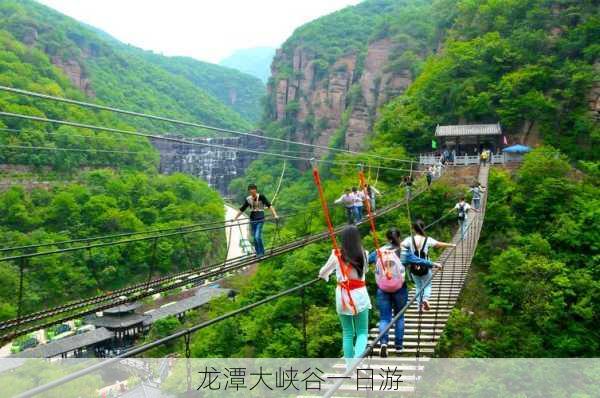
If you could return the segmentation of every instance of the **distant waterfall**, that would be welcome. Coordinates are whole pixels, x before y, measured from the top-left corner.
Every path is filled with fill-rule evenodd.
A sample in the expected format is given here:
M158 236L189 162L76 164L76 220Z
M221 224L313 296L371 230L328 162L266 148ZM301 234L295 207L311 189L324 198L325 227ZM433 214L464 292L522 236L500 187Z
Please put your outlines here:
M162 140L153 140L152 143L160 153L160 164L159 171L164 174L170 174L179 172L195 176L204 179L213 188L217 190L223 195L228 195L228 186L231 180L242 175L250 163L259 156L252 153L221 149L206 146L192 145ZM235 148L240 147L260 150L265 149L265 141L254 137L232 137L230 138L193 138L192 141Z

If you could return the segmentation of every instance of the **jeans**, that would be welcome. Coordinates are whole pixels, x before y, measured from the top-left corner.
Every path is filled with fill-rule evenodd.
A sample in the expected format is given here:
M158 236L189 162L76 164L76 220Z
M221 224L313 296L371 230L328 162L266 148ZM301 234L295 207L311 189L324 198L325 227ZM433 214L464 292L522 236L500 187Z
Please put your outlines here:
M464 240L466 231L468 228L469 222L468 224L468 219L465 218L464 220L459 219L458 221L460 230L461 232L461 240Z
M346 207L345 210L348 224L353 224L354 222L354 207Z
M358 223L363 217L363 206L354 206L354 213L355 223Z
M426 282L431 278L432 274L431 268L428 273L422 276L418 276L411 273L410 275L412 279L415 283L415 294L417 294L417 303L419 307L423 301L428 301L431 296L432 288L432 283L428 283L425 287ZM423 294L418 294L423 288Z
M479 209L480 207L480 198L475 198L474 196L473 201L473 206L475 209Z
M262 237L262 233L264 224L264 220L256 220L250 222L252 236L254 243L255 251L257 256L261 256L264 255L265 251Z
M369 310L366 309L355 315L339 314L340 320L342 327L343 349L345 359L358 358L366 349L368 338L368 324ZM353 340L356 335L356 341ZM350 361L346 361L347 365Z
M392 318L392 314L396 314L405 306L408 301L408 290L405 284L401 289L393 293L389 293L385 292L380 289L377 289L376 296L377 305L380 315L379 329L381 333L389 324ZM404 330L404 314L395 323L395 345L398 350L402 349ZM388 333L387 333L381 337L381 344L388 344L389 338Z

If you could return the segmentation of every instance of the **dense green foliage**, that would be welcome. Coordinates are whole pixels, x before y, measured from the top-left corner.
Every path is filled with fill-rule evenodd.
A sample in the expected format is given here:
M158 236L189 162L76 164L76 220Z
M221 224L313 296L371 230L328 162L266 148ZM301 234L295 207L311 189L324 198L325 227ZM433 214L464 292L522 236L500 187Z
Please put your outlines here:
M192 355L198 357L304 357L302 313L302 299L296 294L281 298L244 314L202 330L193 336ZM260 265L256 273L239 281L239 293L234 302L225 298L210 302L210 318L243 306L316 277L319 269L326 261L332 248L328 241L309 246ZM334 301L334 290L331 284L320 282L306 289L305 296L307 323L307 354L311 357L338 357L341 353L341 331L338 318L332 306ZM280 191L277 205L279 210L300 210L300 214L285 220L281 235L286 238L306 233L307 220L313 218L309 224L313 232L324 230L325 225L311 172L289 175L297 180L292 184L286 183ZM453 204L462 187L453 187L440 181L411 204L412 215L428 222L438 218ZM342 193L344 188L358 185L357 168L335 166L331 168L322 167L321 174L326 178L325 194L329 204ZM271 194L276 184L281 167L264 160L256 163L249 170L246 181L258 181L262 193ZM397 187L400 177L396 171L394 175L382 173L377 186L385 194L380 200L380 206L399 200L398 194L404 194ZM408 235L408 223L406 210L403 206L398 211L377 220L379 236L383 237L386 230L395 225ZM446 219L431 231L431 235L442 240L450 238L452 222ZM340 206L330 205L334 222L339 225L344 222L344 211ZM366 226L362 228L365 247L372 251L373 241ZM368 278L370 292L376 292L374 281L371 274ZM375 169L366 175L373 184L375 178ZM373 326L377 319L377 310L371 312Z
M521 141L541 139L545 143L553 145L574 158L583 159L597 159L598 152L593 149L600 143L598 125L588 111L587 95L598 74L593 65L597 61L600 37L600 24L598 3L589 1L513 0L442 1L435 4L434 11L439 29L449 28L442 52L428 60L421 74L405 95L396 99L385 108L377 126L379 134L375 144L397 142L414 151L427 149L436 124L454 124L458 122L500 122L505 132Z
M254 115L262 93L262 85L257 79L229 69L190 60L173 59L151 54L130 46L123 45L105 34L69 18L31 0L17 1L4 1L0 6L0 29L10 32L16 39L31 45L45 53L55 63L67 64L76 70L81 69L82 79L89 79L92 94L102 102L127 109L232 128L249 128L251 124L232 109L243 110L244 115ZM173 129L172 125L163 126L141 119L130 119L130 123L147 128L163 127ZM231 103L229 99L231 88L238 93L239 102L230 107ZM171 66L165 69L165 63ZM258 92L250 92L254 88Z
M265 86L259 79L233 69L213 64L202 62L186 57L166 57L149 52L145 52L143 56L154 64L160 66L175 75L185 78L223 103L234 110L247 120L254 123L260 119L262 110L261 100L265 93ZM138 49L131 49L132 52Z
M205 183L184 175L159 176L135 172L118 174L110 170L97 170L82 174L79 182L66 183L49 191L38 189L27 192L18 186L0 194L0 233L3 247L10 247L119 233L196 224L222 220L224 216L223 203L217 193L209 189ZM223 230L213 232L189 234L184 239L180 236L158 239L154 250L154 241L150 240L58 255L31 258L26 264L23 313L45 307L145 280L152 275L168 273L200 265L200 258L207 263L223 258ZM0 262L0 277L3 281L0 291L0 319L14 317L16 312L19 275L17 262ZM46 251L59 248L57 245L36 249ZM20 250L3 254L19 254Z
M597 331L600 293L600 269L598 260L600 232L600 191L597 171L585 176L578 175L565 159L550 148L541 148L526 157L526 161L514 177L503 171L493 171L489 182L490 194L488 208L480 246L477 253L474 283L467 287L467 296L462 305L474 310L474 317L458 310L451 316L442 345L441 355L466 356L543 357L598 356L600 349Z
M51 148L60 148L126 152L128 153L62 151L24 149L18 148L0 148L0 164L23 164L37 167L50 166L60 171L71 171L83 166L108 166L141 169L154 169L158 159L158 155L148 140L63 126L59 127L53 125L7 117L0 120L0 145ZM86 99L58 69L51 64L46 54L34 48L30 48L16 41L10 34L0 31L0 84L78 99ZM89 124L109 125L127 130L127 126L112 115L96 113L82 108L68 107L61 104L2 94L0 98L0 107L7 112L56 119L84 120ZM14 131L5 130L6 126Z

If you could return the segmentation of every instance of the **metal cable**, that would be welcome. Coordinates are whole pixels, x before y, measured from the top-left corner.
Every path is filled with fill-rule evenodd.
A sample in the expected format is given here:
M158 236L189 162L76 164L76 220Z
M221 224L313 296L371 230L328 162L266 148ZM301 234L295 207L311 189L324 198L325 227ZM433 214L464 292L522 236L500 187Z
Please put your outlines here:
M148 134L136 131L126 130L100 126L90 125L82 123L55 119L51 119L42 117L4 112L0 112L0 116L10 117L33 121L58 124L94 130L112 132L118 134L130 135L140 137L144 137L151 139L175 142L182 144L208 147L226 150L251 153L260 155L277 157L287 159L307 161L315 161L321 163L326 163L330 164L359 166L362 163L356 163L352 162L300 157L258 150L254 150L240 147L230 147L222 145L213 144L159 135L155 133ZM406 169L387 167L381 167L381 169L404 172L410 170Z
M343 149L311 144L274 137L268 137L253 133L244 132L207 125L199 123L182 121L175 119L126 110L97 104L44 94L15 88L6 86L0 86L1 91L9 92L14 94L28 96L46 100L50 100L93 109L106 111L164 122L190 127L198 128L225 133L262 139L282 143L297 145L307 147L323 149L329 151L341 152L356 155L367 156L392 161L404 162L412 164L417 161L410 159L402 159L390 158L382 156Z

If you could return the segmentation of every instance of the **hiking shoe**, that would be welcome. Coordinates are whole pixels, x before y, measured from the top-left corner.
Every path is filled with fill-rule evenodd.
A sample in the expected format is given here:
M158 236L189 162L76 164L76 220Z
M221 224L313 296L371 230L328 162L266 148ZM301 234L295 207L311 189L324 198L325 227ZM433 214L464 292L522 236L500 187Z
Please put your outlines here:
M382 358L386 358L388 357L387 350L387 344L382 344L380 348L380 357Z
M396 356L400 356L402 353L403 347L402 343L401 345L396 344L395 346L395 350Z
M430 306L427 300L425 300L424 302L423 300L422 306L424 311L428 311L430 310Z

